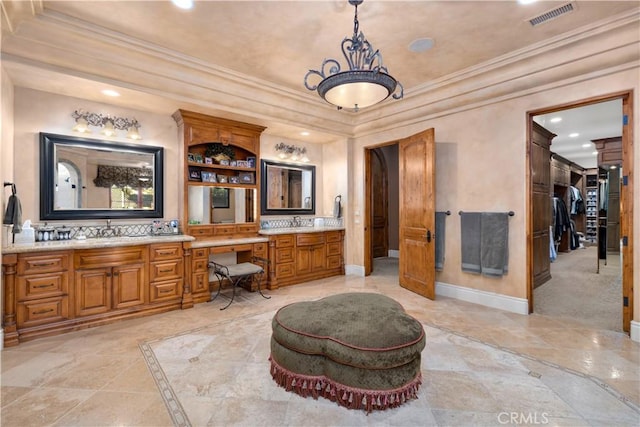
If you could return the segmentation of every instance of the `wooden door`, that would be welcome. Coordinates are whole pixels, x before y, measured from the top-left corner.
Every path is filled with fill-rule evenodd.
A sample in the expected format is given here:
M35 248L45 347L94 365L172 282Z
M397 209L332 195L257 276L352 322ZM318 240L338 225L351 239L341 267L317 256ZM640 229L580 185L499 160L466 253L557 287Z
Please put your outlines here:
M634 320L633 313L633 290L634 286L633 271L633 260L634 244L633 239L634 195L634 166L633 143L633 113L631 92L622 97L623 107L623 121L622 140L623 144L622 161L622 187L620 191L620 234L622 242L622 292L623 328L624 332L630 332L631 320Z
M532 243L532 287L536 288L551 279L550 268L550 246L551 242L550 227L552 223L553 208L551 203L553 194L551 182L552 172L561 173L558 169L552 166L550 148L552 139L557 135L552 133L531 119L530 139L529 144L531 191L532 196L531 201ZM533 294L532 289L528 292L529 312L533 312Z
M400 285L430 299L435 299L435 243L434 239L435 221L435 135L433 127L423 132L399 141L399 177L400 187L399 191L400 209L399 276Z
M372 253L374 258L379 257L387 257L389 252L388 211L388 181L386 164L383 153L380 149L373 149L371 155L371 185L372 237Z

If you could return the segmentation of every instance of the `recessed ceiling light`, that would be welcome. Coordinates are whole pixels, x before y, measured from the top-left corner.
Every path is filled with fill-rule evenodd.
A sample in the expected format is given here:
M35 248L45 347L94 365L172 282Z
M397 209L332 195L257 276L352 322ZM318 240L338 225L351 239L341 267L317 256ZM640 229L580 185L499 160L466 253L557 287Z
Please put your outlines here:
M518 3L524 5L530 4L535 2L538 0L518 0Z
M191 9L193 6L193 0L171 0L173 4L179 8L184 9Z
M299 133L301 134L300 135L304 136L308 136L311 134L307 131L303 131Z
M416 39L410 43L408 47L411 52L418 53L424 52L432 48L435 43L433 39L425 37L426 38L420 38Z
M581 145L583 146L581 147L585 148L589 148L593 145L590 143L585 143Z
M610 168L611 170L615 170L617 168L616 165L611 165Z
M553 117L555 118L551 118L550 121L552 123L557 123L563 120L562 119L561 117Z
M568 136L572 138L575 138L579 136L579 133L574 133L576 132L569 134Z
M121 94L116 91L111 89L106 89L101 91L104 95L112 97L117 97Z

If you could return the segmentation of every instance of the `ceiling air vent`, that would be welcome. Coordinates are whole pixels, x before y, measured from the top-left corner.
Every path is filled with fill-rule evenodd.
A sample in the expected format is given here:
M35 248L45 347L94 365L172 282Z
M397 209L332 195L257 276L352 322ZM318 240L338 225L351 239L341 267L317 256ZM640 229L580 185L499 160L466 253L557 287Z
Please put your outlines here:
M536 26L544 23L576 10L577 8L575 3L571 2L558 7L548 11L535 17L528 19L528 21L532 26Z

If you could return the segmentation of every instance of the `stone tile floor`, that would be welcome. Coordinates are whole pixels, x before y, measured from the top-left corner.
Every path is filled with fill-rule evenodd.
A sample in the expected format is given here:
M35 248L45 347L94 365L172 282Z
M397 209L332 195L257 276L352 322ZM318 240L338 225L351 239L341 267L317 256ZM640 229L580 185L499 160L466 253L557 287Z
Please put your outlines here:
M270 291L270 301L242 290L230 308L220 312L224 299L187 309L118 323L29 342L2 351L0 423L4 426L75 426L264 425L268 426L393 425L403 426L444 425L488 425L640 426L640 346L621 333L589 328L577 322L537 315L523 316L447 298L429 301L399 287L393 266L378 268L370 278L343 276ZM401 302L407 311L423 323L428 339L423 355L423 382L418 399L396 409L369 414L347 410L325 400L304 399L278 388L267 373L271 315L281 306L296 301L314 299L341 292L381 292Z

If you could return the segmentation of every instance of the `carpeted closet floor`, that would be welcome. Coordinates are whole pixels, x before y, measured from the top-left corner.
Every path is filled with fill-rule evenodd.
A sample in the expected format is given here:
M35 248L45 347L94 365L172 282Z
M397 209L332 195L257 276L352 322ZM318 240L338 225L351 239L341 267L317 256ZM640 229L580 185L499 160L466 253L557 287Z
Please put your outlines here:
M606 263L600 259L600 268L598 274L597 251L597 246L591 246L583 249L579 249L566 253L559 253L557 259L551 263L551 279L534 290L534 312L538 314L556 317L556 318L577 321L594 328L622 332L622 297L621 266L619 254L608 253Z

